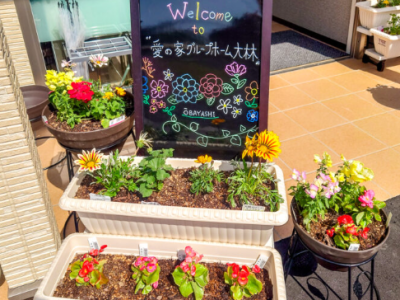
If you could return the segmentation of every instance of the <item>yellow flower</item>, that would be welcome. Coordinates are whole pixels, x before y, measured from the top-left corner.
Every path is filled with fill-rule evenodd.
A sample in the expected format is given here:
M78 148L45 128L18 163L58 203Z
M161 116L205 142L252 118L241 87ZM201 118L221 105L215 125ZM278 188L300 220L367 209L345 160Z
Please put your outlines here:
M321 163L322 161L319 155L315 154L314 157L314 162L317 163Z
M329 176L332 182L337 182L337 178L336 178L334 173L333 172L329 172Z
M100 152L96 152L96 149L92 149L92 151L90 152L83 151L83 154L78 154L79 159L75 161L75 164L79 165L80 167L78 171L79 173L83 171L87 171L92 172L96 170L101 168L101 161L103 156Z
M246 155L250 157L253 157L257 148L257 142L256 137L257 139L257 134L255 134L251 140L248 136L246 136L246 140L245 144L246 148L243 152L242 154L242 158L245 158Z
M274 132L266 130L259 134L259 137L257 143L257 149L255 153L257 157L260 157L264 159L268 160L272 162L274 158L277 158L281 152L279 138Z
M346 159L342 153L341 155L341 159L342 161L346 161Z
M117 95L121 96L121 97L126 95L126 91L122 88L118 87L117 86L115 90Z
M339 182L341 182L345 181L345 175L342 173L338 173L337 178Z
M390 4L388 0L386 0L382 2L384 3L382 4L389 5Z
M361 183L363 182L372 180L374 176L374 174L372 170L368 168L364 167L363 163L359 161L352 161L352 162L344 167L343 170L344 175L352 181Z
M198 156L197 160L195 160L195 163L199 163L204 164L208 163L212 161L212 157L207 155L203 155L205 156Z
M328 167L332 167L332 163L331 156L326 152L324 152L323 156L325 163L326 166Z
M113 96L114 98L114 94L111 92L106 92L103 97L103 98L108 100L112 98Z
M82 81L82 77L74 77L74 72L59 72L52 70L47 70L45 77L46 79L45 85L46 84L50 90L54 91L59 87L65 88L69 90L71 90L72 89L71 84L73 82L78 82Z

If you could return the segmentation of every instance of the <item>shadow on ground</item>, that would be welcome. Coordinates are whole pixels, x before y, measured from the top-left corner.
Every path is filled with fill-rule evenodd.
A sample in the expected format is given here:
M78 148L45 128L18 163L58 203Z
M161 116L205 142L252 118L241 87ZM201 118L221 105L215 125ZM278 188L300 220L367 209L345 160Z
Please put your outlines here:
M328 300L347 299L348 287L348 272L332 272L318 265L312 255L305 253L295 260L292 270L286 281L287 300L307 300L311 299L320 300ZM400 196L399 196L386 201L387 205L386 212L392 212L393 216L391 223L391 235L386 243L375 259L375 283L379 293L381 300L395 300L399 299L400 289L398 278L400 263L399 257L400 253L399 246L400 248ZM352 294L352 299L369 299L368 281L365 275L355 268L352 272L352 279L353 283L358 280L365 295L361 298L357 298L354 292ZM276 249L281 253L284 264L287 259L287 252L291 238L287 238L275 243ZM370 264L363 266L364 271L370 271Z
M374 99L379 103L385 106L395 109L400 110L400 89L390 86L381 85L377 85L377 87L368 89L367 91L371 93Z

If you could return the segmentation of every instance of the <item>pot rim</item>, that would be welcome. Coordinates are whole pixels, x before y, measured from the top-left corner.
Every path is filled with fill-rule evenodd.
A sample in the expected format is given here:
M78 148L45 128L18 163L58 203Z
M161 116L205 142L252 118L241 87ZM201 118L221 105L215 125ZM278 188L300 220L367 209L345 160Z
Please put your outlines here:
M50 103L44 107L41 115L42 117L42 122L46 128L48 128L50 132L50 130L64 134L76 135L89 134L97 133L101 131L105 131L114 128L112 127L104 128L96 130L84 132L71 132L59 130L54 128L50 126L45 122L43 120L44 113L47 108L48 110ZM116 125L117 126L119 126L126 123L127 121L128 123L133 116L134 116L134 112L131 112L133 113L129 116L128 117L125 115L126 117L124 121Z
M333 249L339 252L339 253L343 252L344 253L351 253L347 250L345 250L337 248L330 247L319 241L313 238L307 231L303 229L297 221L297 217L294 211L294 205L295 201L297 203L294 197L293 198L291 202L291 207L292 217L294 221L297 225L299 229L307 234L309 238L310 238L319 244L326 248ZM370 249L364 250L355 251L354 253L366 253L377 247L382 246L386 241L389 236L390 232L390 223L389 227L384 226L386 227L386 235L384 239L378 244ZM382 209L381 211L385 216L387 219L387 215L386 212Z

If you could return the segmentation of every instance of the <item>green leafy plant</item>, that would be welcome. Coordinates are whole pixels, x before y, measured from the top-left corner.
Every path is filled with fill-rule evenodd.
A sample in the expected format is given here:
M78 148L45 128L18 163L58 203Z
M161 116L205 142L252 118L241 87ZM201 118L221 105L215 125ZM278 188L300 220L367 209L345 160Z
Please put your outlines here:
M160 191L163 187L163 181L171 176L168 172L174 169L171 166L166 164L166 159L173 156L174 149L162 149L160 150L148 150L149 156L144 158L139 164L141 176L136 182L139 186L139 191L143 197L149 197L155 191Z
M383 8L385 7L396 6L400 5L400 0L379 0L377 4L373 7L378 8Z
M213 191L215 182L221 182L223 174L218 170L213 169L213 161L211 156L206 155L204 156L199 156L195 162L197 163L201 163L201 166L190 173L189 179L192 183L190 192L197 195L200 193L209 193Z
M95 257L104 250L108 246L104 245L98 250L91 250L89 254L85 254L81 259L76 261L71 264L68 268L71 272L69 276L71 280L75 280L77 286L87 286L91 285L97 287L95 288L100 289L102 285L108 284L108 279L103 273L104 264L108 261L104 260L97 261Z
M249 298L261 292L263 286L261 282L256 278L255 273L259 273L261 271L258 265L253 266L251 272L247 266L243 265L241 271L239 265L233 263L228 265L228 269L224 274L225 283L231 286L230 289L230 293L231 297L235 300L240 300L244 297Z
M400 35L400 16L398 16L395 14L391 14L391 17L387 24L390 26L383 28L383 30L382 31L388 34L393 35Z
M179 287L180 292L184 298L190 296L193 292L196 300L201 300L204 295L204 289L209 281L209 272L207 268L199 263L203 256L204 255L198 255L191 247L187 246L185 249L186 257L184 261L178 266L176 268L172 273L174 281Z
M157 258L153 257L145 257L139 256L135 261L131 267L133 273L132 278L136 280L135 294L137 294L139 290L142 290L142 294L146 295L154 289L158 287L158 282L161 269L159 267Z
M57 117L60 122L66 122L72 128L74 128L75 124L81 123L83 118L89 117L90 113L89 109L85 103L81 101L70 99L69 95L68 95L65 90L60 93L59 91L52 92L49 96L49 101L57 110Z

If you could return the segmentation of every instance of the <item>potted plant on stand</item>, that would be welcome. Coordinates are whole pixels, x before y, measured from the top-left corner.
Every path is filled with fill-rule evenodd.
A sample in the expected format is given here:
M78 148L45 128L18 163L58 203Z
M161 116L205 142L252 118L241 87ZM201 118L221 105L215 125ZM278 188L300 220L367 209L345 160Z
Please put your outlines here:
M356 3L356 5L359 9L359 17L361 25L366 28L371 29L380 26L385 26L391 14L400 15L400 0L380 0L378 1L374 0L372 1L364 1Z
M387 59L396 57L400 57L400 16L392 14L389 19L387 28L382 26L377 28L370 29L374 36L374 47L376 52L382 55Z

